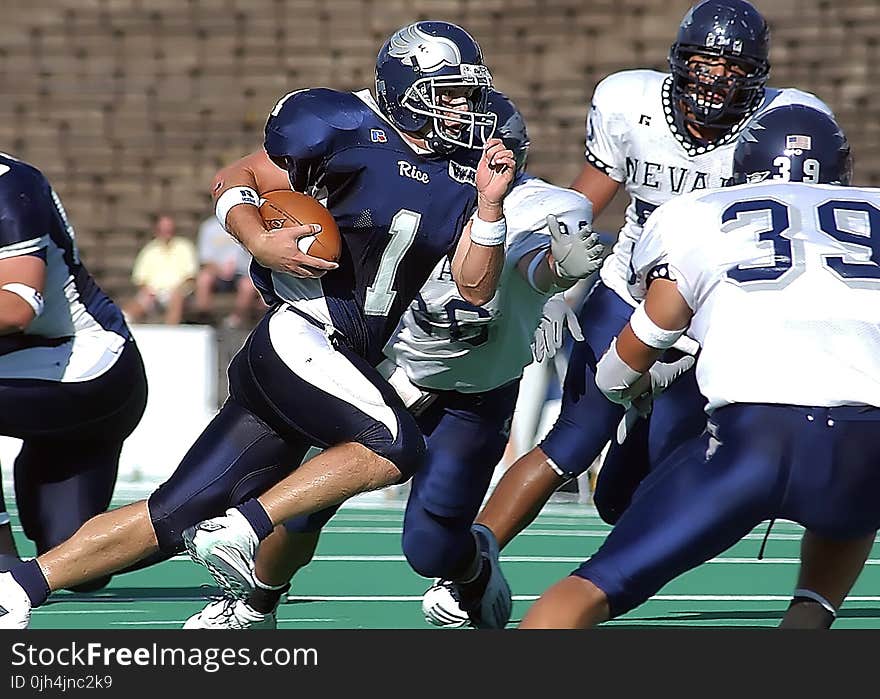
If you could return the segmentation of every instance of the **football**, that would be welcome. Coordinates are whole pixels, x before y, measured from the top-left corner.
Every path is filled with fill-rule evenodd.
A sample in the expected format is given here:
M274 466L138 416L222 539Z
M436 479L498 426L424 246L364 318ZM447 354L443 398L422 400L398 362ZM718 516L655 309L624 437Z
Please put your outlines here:
M267 229L271 230L300 225L316 223L321 225L322 229L320 233L298 239L298 247L304 253L332 262L338 262L341 251L341 237L337 224L328 209L313 197L291 190L275 190L262 194L259 210Z

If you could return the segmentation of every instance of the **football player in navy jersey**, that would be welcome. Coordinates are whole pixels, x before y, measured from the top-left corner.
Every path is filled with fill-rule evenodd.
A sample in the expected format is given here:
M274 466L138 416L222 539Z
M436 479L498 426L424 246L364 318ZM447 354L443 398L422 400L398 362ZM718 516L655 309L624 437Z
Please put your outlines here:
M450 578L449 586L432 586L422 603L426 621L447 623L454 605L457 625L472 624L478 628L502 628L508 622L512 604L509 587L490 557L483 557L479 543L486 538L494 559L495 545L490 532L471 525L507 443L522 373L534 355L553 354L562 343L563 326L568 324L574 337L580 336L574 313L560 292L599 269L603 247L595 233L579 239L573 235L592 219L589 201L579 193L549 183L525 172L529 141L524 118L506 96L493 89L487 108L497 116L496 133L516 155L517 177L503 205L508 229L505 264L495 297L487 304L477 307L464 301L453 279L448 259L442 259L405 313L386 348L381 370L415 416L427 442L427 462L414 476L403 523L402 548L407 561L418 574L428 578ZM288 521L259 546L246 599L230 591L188 619L183 628L244 629L276 627L275 609L293 576L312 559L321 530L339 509L335 506ZM436 604L438 595L442 601L455 600L452 604Z
M120 310L99 288L80 261L73 229L57 194L39 169L5 154L0 154L0 434L24 440L15 462L15 496L24 533L35 543L38 554L47 551L73 534L86 520L108 508L115 483L123 440L135 429L145 409L147 385L141 357ZM19 563L0 492L0 571ZM110 579L104 574L79 589L98 589Z
M148 499L93 518L63 545L0 576L1 626L25 627L32 607L43 603L51 591L123 568L158 551L167 555L186 547L226 587L249 574L237 549L255 547L277 523L339 503L355 494L405 480L423 463L426 445L413 416L374 367L401 314L443 256L449 256L454 279L464 300L478 306L492 299L504 260L506 229L502 205L515 173L514 155L492 134L496 118L485 110L491 79L477 42L461 28L445 22L419 22L400 29L381 47L376 66L376 95L313 89L290 93L275 106L266 125L264 151L220 172L214 191L218 218L254 255L253 276L270 309L229 366L230 397L167 481ZM317 232L310 226L289 229L282 235L267 231L258 212L259 193L287 186L324 195L343 236L339 266L299 253L297 239ZM325 450L289 474L313 445Z

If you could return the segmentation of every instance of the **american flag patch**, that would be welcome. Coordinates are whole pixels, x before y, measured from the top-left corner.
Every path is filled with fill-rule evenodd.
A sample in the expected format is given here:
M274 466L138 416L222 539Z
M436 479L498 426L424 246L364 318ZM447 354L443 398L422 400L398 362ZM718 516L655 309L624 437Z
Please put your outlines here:
M786 148L791 149L810 150L812 145L812 141L810 136L802 135L788 135L786 138Z

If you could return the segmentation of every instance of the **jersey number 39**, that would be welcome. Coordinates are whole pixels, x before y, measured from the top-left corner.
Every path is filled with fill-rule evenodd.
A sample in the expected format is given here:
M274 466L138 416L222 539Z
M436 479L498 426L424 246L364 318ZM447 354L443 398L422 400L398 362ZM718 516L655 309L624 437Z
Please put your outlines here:
M725 230L729 232L747 225L754 226L757 221L767 221L758 234L758 244L772 254L773 262L748 266L741 265L727 271L727 277L747 288L780 288L789 284L805 270L804 247L789 235L796 233L810 224L806 215L798 226L792 226L791 207L773 199L758 199L734 203L721 214ZM832 200L817 206L814 218L817 230L841 244L841 255L823 254L822 265L847 285L862 288L880 288L880 209L866 201Z

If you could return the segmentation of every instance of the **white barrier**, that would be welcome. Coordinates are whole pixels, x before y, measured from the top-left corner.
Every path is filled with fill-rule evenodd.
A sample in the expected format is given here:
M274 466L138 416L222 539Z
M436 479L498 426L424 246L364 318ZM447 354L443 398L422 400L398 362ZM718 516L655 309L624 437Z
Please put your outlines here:
M131 329L143 357L148 381L148 402L142 421L124 444L121 455L119 481L155 485L166 479L216 412L217 354L215 330L208 326L181 326L133 325ZM0 436L0 469L6 481L11 481L13 462L20 449L21 440Z

